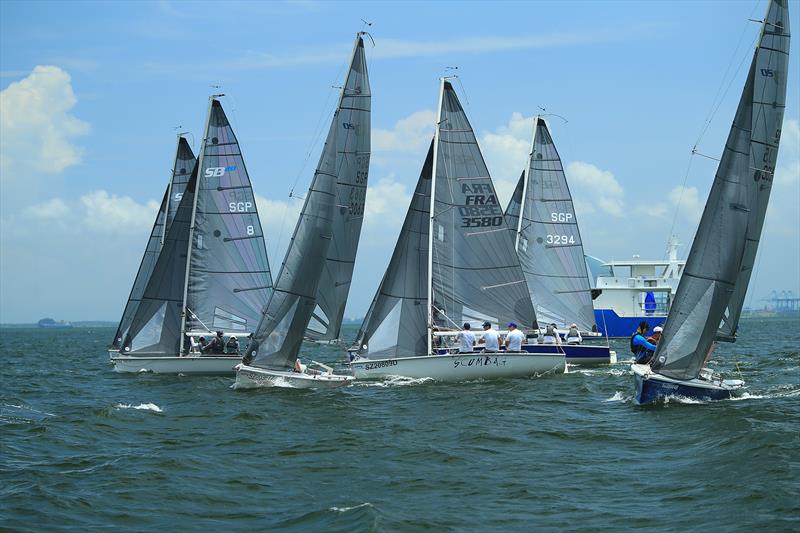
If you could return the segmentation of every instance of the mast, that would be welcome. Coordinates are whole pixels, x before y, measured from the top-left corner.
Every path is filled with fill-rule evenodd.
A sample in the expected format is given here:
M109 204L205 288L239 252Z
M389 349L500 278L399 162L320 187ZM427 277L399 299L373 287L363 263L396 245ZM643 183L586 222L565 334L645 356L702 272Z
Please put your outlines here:
M528 180L533 154L539 117L539 115L534 116L533 131L527 164L524 171L520 213L518 219L517 229L515 241L515 250L519 251L519 242L522 229L522 223L524 217L528 185Z
M192 211L190 223L186 265L184 285L181 313L181 323L179 345L180 349L179 354L184 356L184 343L187 313L187 304L189 277L191 261L190 259L193 246L197 201L199 194L194 194ZM204 155L213 101L225 94L217 94L209 96L208 108L197 166L197 184L195 190L199 192L200 188L200 182L203 176L201 174Z
M436 126L434 137L431 189L430 194L430 204L429 223L427 272L428 276L428 355L433 353L432 335L433 331L433 279L432 275L433 265L433 242L435 197L438 151L441 122L441 115L443 102L444 88L445 81L454 77L440 77L440 90L438 102Z

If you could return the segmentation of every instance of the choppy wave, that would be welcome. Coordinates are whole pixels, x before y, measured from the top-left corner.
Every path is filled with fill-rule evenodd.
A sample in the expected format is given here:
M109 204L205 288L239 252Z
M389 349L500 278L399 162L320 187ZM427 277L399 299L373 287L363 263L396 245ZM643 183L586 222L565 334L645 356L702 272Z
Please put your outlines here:
M126 404L121 404L121 403L114 406L118 409L127 409L144 410L158 413L162 413L163 411L159 406L153 403L143 403L138 405Z
M633 399L632 395L627 395L620 391L616 391L613 396L612 396L602 401L607 402L627 402Z
M366 380L360 381L356 380L355 384L362 387L393 387L418 385L434 381L432 378L415 378L403 376L389 376L382 380Z
M372 504L369 502L365 502L354 506L342 507L333 506L328 509L331 511L338 512L342 513L366 507L372 507Z

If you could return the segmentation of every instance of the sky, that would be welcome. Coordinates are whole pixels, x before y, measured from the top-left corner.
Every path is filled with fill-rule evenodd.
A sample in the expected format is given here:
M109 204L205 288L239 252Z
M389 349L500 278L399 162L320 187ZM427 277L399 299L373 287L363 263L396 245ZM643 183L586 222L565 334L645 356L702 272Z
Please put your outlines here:
M663 258L670 233L682 242L679 255L686 257L716 169L716 161L690 153L720 157L759 30L765 0L694 2L281 2L56 2L4 0L0 8L0 323L32 322L46 316L70 320L119 320L171 169L177 131L187 131L197 153L209 95L218 91L236 132L254 186L271 264L277 272L320 152L357 31L367 28L375 41L366 46L372 94L372 152L364 225L346 317L363 317L385 271L433 132L440 76L458 74L457 87L504 206L526 162L534 114L548 113L551 131L566 168L586 253L604 259ZM772 196L747 305L760 308L771 290L800 292L800 53L797 36L792 43L786 113ZM798 32L800 2L790 0L790 26Z

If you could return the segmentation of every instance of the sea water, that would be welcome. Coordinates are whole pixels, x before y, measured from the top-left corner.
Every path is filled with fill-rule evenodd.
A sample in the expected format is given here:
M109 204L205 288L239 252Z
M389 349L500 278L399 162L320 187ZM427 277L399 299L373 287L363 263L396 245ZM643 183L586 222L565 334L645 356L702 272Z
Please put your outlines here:
M625 530L639 528L658 530L786 531L800 529L800 355L797 320L743 320L738 343L717 348L711 366L733 378L744 378L749 388L742 399L710 403L675 400L648 408L633 404L633 379L626 364L571 369L567 374L542 378L449 384L399 378L368 382L337 390L268 389L232 391L233 377L193 377L113 373L105 349L114 329L0 329L0 356L3 364L0 404L0 527L15 530L184 530L383 531ZM305 345L304 358L340 362L345 354L333 346ZM622 361L630 357L626 340L612 343ZM356 333L352 326L343 332L349 340Z

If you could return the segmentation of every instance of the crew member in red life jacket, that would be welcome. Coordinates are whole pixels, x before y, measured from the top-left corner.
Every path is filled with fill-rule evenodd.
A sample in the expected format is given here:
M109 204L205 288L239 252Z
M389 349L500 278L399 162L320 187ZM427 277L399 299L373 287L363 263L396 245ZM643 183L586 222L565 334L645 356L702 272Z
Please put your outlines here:
M630 342L630 348L635 357L635 364L648 364L653 356L656 349L656 345L649 342L648 341L645 336L650 329L649 322L641 321L638 328L631 337Z

